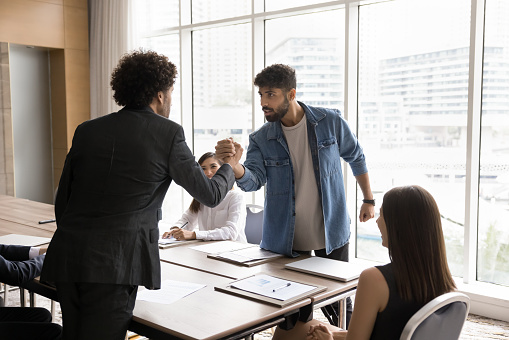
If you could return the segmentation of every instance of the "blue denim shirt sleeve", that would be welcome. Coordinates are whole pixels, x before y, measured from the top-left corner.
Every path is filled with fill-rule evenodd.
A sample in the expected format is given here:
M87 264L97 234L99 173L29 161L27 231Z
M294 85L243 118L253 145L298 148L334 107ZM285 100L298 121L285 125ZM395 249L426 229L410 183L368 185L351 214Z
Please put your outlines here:
M244 164L244 168L245 172L243 177L237 180L237 184L244 192L257 191L264 185L266 181L266 170L264 164L263 156L261 152L260 148L256 140L256 132L249 135L249 143L248 150L246 156L246 160Z
M351 130L346 120L339 115L338 116L339 119L338 124L338 130L336 134L337 138L339 138L338 143L341 158L343 158L350 166L352 170L354 176L361 175L368 172L364 155L363 150L358 141L355 135Z

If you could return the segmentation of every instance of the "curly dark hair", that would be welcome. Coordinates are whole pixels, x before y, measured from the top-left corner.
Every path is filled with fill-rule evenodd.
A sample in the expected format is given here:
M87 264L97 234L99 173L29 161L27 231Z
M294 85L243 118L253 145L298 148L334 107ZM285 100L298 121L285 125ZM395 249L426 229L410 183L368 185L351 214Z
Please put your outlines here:
M143 107L150 104L159 91L166 91L172 87L175 81L177 74L176 66L165 56L152 51L137 50L133 52L123 55L117 66L112 73L110 84L114 92L113 97L116 103L121 106Z
M281 64L274 64L265 68L261 72L257 74L254 81L254 85L258 87L268 87L282 89L285 93L292 89L296 89L297 84L295 70L291 67L287 65Z

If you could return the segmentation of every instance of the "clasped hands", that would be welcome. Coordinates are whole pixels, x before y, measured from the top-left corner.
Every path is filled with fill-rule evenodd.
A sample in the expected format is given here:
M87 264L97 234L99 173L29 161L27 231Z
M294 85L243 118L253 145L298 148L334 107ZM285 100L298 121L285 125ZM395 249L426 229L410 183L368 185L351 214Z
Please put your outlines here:
M306 340L345 340L348 332L341 330L332 332L326 325L322 323L317 323L319 324L311 325L306 335Z
M220 140L215 147L216 151L215 153L217 158L221 160L225 163L229 163L234 170L238 164L243 153L243 147L238 143L233 141L233 138L229 137L231 138Z

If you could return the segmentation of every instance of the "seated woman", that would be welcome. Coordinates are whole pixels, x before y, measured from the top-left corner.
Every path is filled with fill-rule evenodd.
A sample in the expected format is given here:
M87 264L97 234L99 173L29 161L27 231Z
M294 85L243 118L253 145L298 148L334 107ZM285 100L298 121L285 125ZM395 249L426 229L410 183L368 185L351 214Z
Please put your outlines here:
M359 278L354 309L348 331L315 320L305 323L299 322L292 330L287 331L277 328L273 339L349 339L382 339L386 340L399 339L404 327L409 319L424 305L436 297L455 289L455 284L451 276L448 266L439 210L435 201L429 192L418 186L396 187L385 194L377 223L382 236L382 245L388 248L391 263L363 270Z
M230 240L246 242L245 230L246 216L246 206L242 192L231 189L222 202L217 206L213 208L206 207L194 198L188 209L169 231L163 234L163 238L168 238L172 236L179 240L189 240L193 239L212 240ZM208 152L201 156L198 161L207 177L211 178L223 163L215 157L214 153ZM198 226L199 230L193 231Z

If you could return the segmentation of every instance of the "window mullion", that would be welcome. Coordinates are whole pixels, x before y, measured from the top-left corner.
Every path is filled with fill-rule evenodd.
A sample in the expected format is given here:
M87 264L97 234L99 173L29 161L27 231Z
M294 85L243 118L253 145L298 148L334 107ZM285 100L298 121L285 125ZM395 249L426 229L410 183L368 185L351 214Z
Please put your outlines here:
M352 131L357 131L358 109L358 56L359 34L358 28L359 22L359 5L358 1L347 3L345 10L345 27L344 84L344 108L343 117L348 121ZM350 258L354 258L356 254L357 244L357 226L358 220L356 215L357 207L357 199L356 180L349 170L347 164L343 161L343 172L347 205L347 208L353 218L351 225L351 233L350 240L354 242L349 248L350 254Z
M483 52L484 40L484 22L485 0L471 0L471 17L469 63L468 102L467 123L467 140L465 210L464 251L464 272L463 279L465 283L472 283L476 281L477 274L477 245L479 190L480 135L482 103Z

